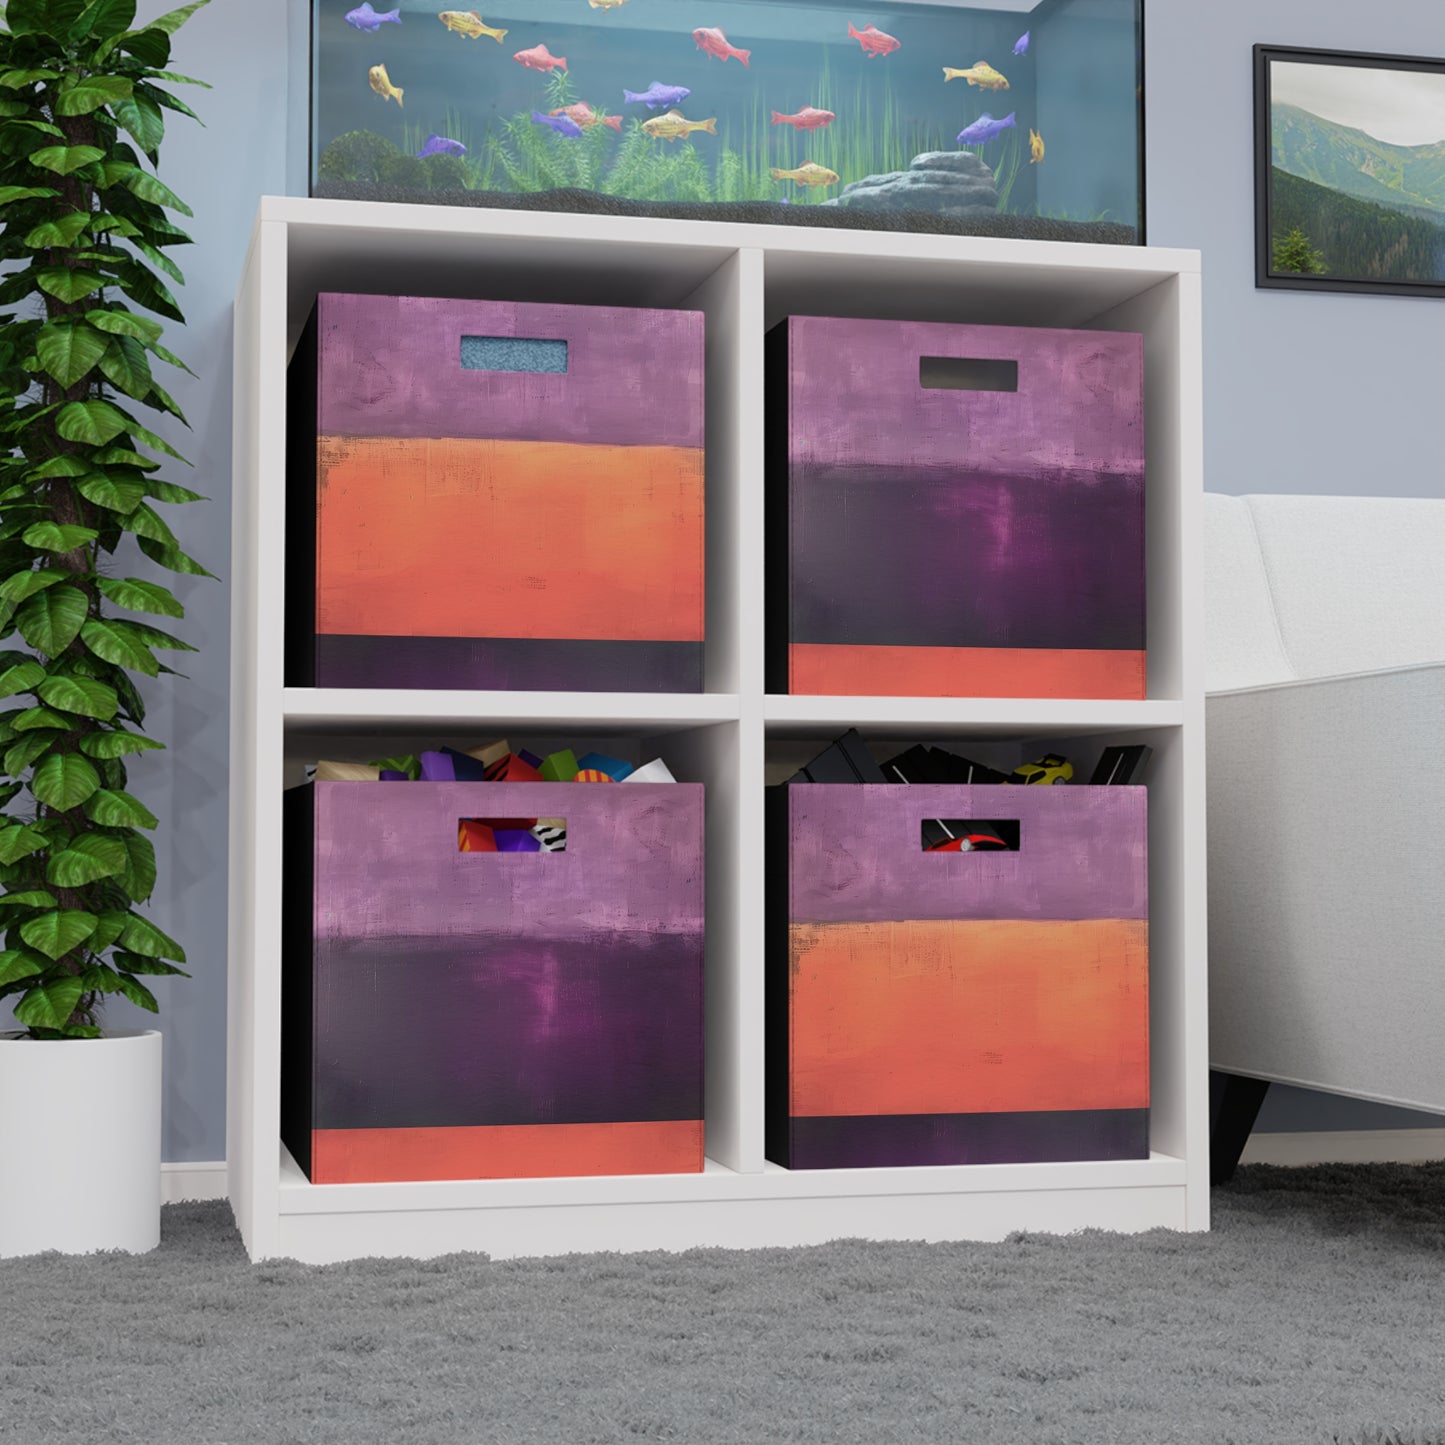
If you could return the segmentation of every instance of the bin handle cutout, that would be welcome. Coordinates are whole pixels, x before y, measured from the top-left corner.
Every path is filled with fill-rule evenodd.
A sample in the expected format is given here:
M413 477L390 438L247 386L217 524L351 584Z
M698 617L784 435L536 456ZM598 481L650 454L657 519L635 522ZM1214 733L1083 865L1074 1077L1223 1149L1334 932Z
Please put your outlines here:
M921 356L920 361L920 386L925 389L940 389L968 391L1018 392L1018 362L1014 360L979 358Z
M922 851L936 853L1021 851L1020 820L938 819L924 819L920 827Z
M457 844L459 852L484 854L517 853L556 853L566 851L567 845L566 819L562 818L524 818L464 817L457 820Z
M460 360L462 369L493 372L547 374L566 374L569 363L569 343L563 339L463 335L460 339Z

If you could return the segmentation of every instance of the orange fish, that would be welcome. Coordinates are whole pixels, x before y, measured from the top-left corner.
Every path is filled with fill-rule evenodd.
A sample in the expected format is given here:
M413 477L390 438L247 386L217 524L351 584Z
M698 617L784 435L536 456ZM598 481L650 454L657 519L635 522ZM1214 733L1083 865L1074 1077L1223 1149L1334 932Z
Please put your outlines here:
M874 24L870 23L860 32L850 23L848 27L848 36L858 40L867 58L873 58L889 54L899 49L901 45L900 41L878 29Z
M623 119L619 116L601 116L586 102L579 102L569 106L552 110L549 115L554 116L565 115L584 131L600 123L620 133Z
M814 130L831 125L836 118L835 113L809 106L792 115L783 114L776 111L772 111L772 125L785 123L793 125L798 130Z
M692 33L698 49L725 62L730 58L738 58L745 68L749 68L750 50L736 48L729 43L724 33L719 27L695 29Z
M557 68L565 72L568 68L566 59L552 56L543 43L529 49L517 52L513 57L515 61L527 68L542 72L549 72Z

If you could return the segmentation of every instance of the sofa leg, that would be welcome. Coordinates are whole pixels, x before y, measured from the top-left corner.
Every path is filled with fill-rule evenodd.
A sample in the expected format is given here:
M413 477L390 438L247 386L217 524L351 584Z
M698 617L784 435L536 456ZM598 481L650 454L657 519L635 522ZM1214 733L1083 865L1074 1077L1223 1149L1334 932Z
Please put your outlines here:
M1211 1184L1222 1184L1232 1179L1269 1087L1269 1081L1243 1076L1227 1075L1219 1108L1211 1138Z

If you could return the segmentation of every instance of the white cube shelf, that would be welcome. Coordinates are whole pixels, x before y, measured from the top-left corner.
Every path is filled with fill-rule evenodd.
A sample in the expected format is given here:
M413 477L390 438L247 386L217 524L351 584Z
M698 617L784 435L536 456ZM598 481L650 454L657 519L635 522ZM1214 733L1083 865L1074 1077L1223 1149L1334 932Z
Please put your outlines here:
M840 1237L998 1240L1013 1231L1208 1229L1209 1197L1201 582L1197 549L1202 472L1200 271L1195 251L277 198L263 198L236 299L228 1071L228 1190L250 1257L327 1262L369 1255L424 1256L471 1248L500 1257L591 1250L804 1244ZM679 775L708 785L705 1109L707 1169L695 1174L312 1186L280 1144L281 792L307 758L363 756L376 738L436 741L502 731L606 739L667 756ZM331 690L286 687L283 677L286 364L318 290L703 308L707 322L707 692L692 695ZM1050 745L1145 741L1155 748L1150 784L1150 1158L1143 1160L789 1172L763 1160L763 789L771 758L854 726L880 745L913 740L1049 740ZM1148 685L1145 701L789 697L763 693L763 335L789 313L1131 330L1145 335Z

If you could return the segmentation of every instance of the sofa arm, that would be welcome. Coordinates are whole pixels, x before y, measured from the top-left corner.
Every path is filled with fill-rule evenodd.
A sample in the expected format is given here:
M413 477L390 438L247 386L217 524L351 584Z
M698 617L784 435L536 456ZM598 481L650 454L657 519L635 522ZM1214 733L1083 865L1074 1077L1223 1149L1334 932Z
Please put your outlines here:
M1440 1037L1445 1001L1445 663L1210 695L1207 701L1210 1058L1213 1068L1445 1114L1445 1050Z

